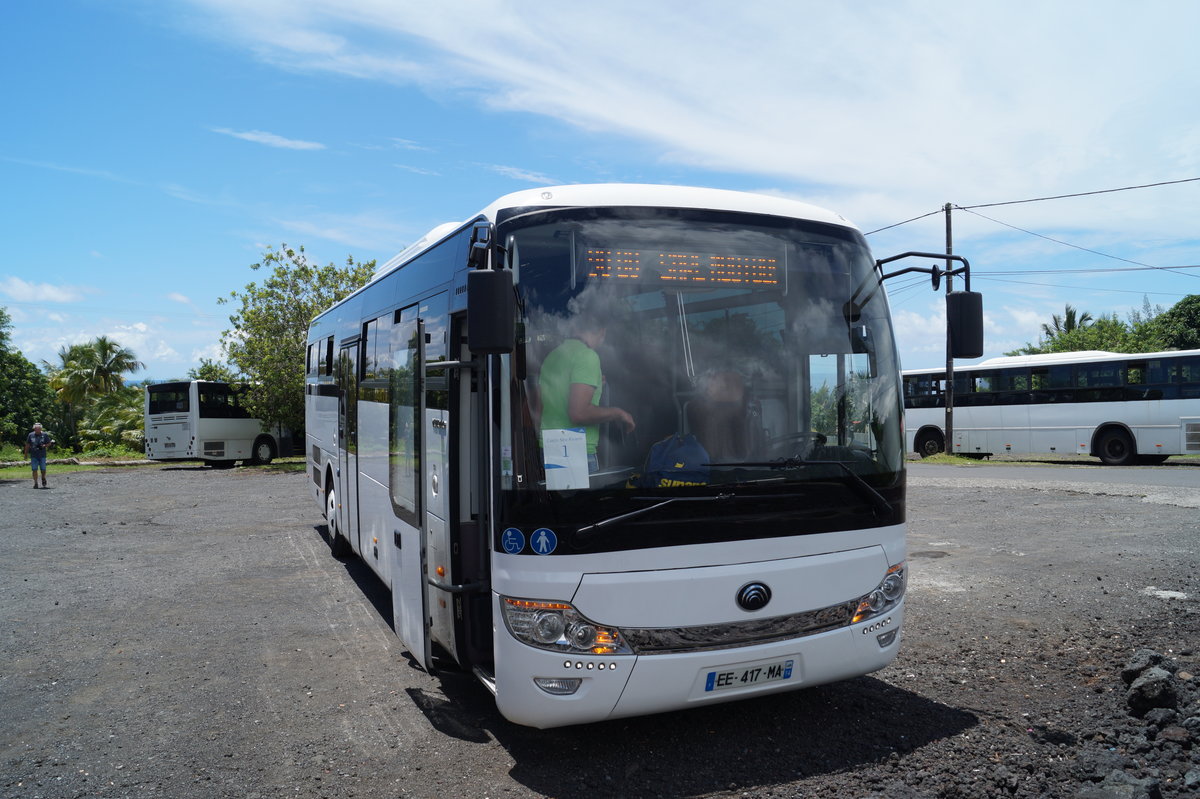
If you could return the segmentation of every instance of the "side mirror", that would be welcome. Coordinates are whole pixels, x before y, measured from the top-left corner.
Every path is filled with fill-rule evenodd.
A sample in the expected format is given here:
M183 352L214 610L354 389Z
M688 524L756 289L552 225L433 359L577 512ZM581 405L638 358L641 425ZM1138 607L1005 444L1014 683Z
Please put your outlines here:
M511 353L514 349L515 335L515 306L512 271L506 270L492 270L474 269L468 273L468 347L476 355Z
M480 220L473 224L468 257L468 264L473 269L486 269L488 265L488 252L492 239L492 226L490 222Z
M984 347L982 295L978 292L964 291L951 291L946 296L946 305L947 321L950 337L950 350L953 358L972 359L982 357Z

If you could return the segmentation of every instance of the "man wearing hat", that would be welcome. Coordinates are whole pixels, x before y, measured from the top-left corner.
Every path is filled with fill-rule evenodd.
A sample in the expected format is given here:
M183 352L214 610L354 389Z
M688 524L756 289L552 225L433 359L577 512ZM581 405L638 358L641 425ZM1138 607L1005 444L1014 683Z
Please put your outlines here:
M40 423L34 423L32 432L28 434L24 449L25 454L30 457L34 488L38 488L38 472L40 467L41 475L41 488L47 488L46 475L47 462L46 464L47 449L55 443L52 437L44 432Z

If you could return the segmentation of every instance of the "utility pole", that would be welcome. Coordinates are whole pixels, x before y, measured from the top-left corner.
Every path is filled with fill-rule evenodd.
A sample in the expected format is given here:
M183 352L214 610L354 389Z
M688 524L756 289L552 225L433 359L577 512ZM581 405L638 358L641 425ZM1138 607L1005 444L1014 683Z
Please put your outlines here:
M953 453L953 442L954 376L953 372L954 366L952 334L948 319L946 335L946 372L944 393L945 401L945 452L949 454ZM953 256L952 219L952 203L947 202L944 207L945 218L946 256ZM947 257L945 277L947 298L952 290L952 268L951 259ZM949 304L947 300L947 314L949 314Z

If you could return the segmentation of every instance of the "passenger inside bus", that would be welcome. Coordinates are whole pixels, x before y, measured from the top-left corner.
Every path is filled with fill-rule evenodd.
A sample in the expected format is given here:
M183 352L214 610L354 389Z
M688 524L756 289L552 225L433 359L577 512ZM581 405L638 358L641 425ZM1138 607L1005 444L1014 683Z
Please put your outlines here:
M599 405L604 383L599 354L595 350L605 341L607 325L594 308L575 318L571 334L544 358L538 380L541 430L583 427L585 431L589 473L596 473L599 469L597 450L600 423L617 422L625 433L632 433L636 426L633 416L623 408Z
M752 409L748 399L745 380L740 373L730 370L721 370L708 374L700 380L698 397L688 402L686 408L688 428L706 449L713 462L734 462L748 459L761 448L764 436L759 414Z

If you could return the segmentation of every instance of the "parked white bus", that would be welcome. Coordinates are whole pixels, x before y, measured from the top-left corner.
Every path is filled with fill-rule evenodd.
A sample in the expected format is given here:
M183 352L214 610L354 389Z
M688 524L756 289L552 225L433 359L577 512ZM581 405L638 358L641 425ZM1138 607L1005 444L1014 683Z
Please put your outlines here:
M312 321L307 354L306 429L311 494L325 515L333 552L357 554L391 591L395 631L417 662L430 671L451 660L480 678L508 720L548 727L704 705L841 680L880 669L896 657L903 620L906 579L904 464L899 372L881 273L858 230L833 213L789 200L733 192L660 186L578 185L518 192L504 197L464 223L440 227L380 268L370 283Z
M145 457L154 460L202 460L222 468L233 467L238 459L248 463L267 464L280 454L286 454L290 436L282 429L267 432L259 419L252 418L241 402L242 386L235 384L195 380L188 382L167 382L147 385L144 402Z
M954 370L953 453L979 456L1006 453L1090 454L1107 464L1160 463L1171 455L1200 454L1200 350L1133 354L1093 351L995 358ZM907 448L926 457L945 450L945 369L903 371Z

